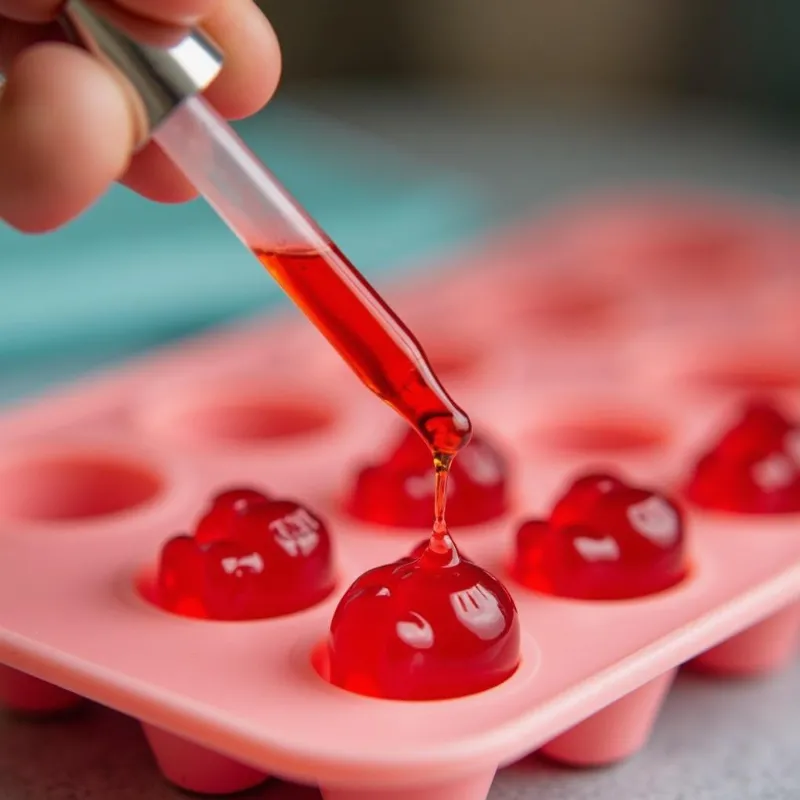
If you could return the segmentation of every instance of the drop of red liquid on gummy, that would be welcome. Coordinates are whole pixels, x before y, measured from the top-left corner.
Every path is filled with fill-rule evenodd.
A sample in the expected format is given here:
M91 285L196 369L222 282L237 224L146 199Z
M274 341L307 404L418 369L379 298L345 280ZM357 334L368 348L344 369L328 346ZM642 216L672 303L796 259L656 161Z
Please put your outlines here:
M430 529L432 519L434 472L430 450L417 434L410 430L401 440L385 462L367 467L360 472L348 502L349 514L362 521L389 527ZM448 481L447 519L450 526L457 527L481 524L503 516L507 507L507 464L496 449L480 436L473 436L471 443L453 460Z
M567 598L590 600L616 600L647 596L675 586L686 576L683 516L678 507L661 494L628 485L615 476L597 474L582 477L575 481L555 505L549 519L529 520L522 525L517 534L514 575L523 585L540 592Z
M470 561L460 558L453 544L440 553L427 548L418 558L407 557L365 573L350 587L341 600L332 620L329 641L330 681L335 685L358 694L387 699L418 701L463 697L495 687L511 677L520 663L520 631L516 607L510 595L500 581Z
M214 620L252 620L280 616L309 608L332 593L335 583L331 542L327 529L319 518L302 506L290 501L270 500L253 490L236 490L216 496L209 511L200 521L195 536L178 536L168 541L162 548L157 581L158 601L163 608L181 615Z
M408 558L417 559L424 555L430 546L430 537L427 537L419 542L410 552ZM472 561L466 553L459 549L458 552L458 556L463 560Z
M697 461L686 488L686 496L694 505L708 509L741 514L779 514L800 512L800 430L773 405L761 403L747 406L737 422L723 434L716 444Z

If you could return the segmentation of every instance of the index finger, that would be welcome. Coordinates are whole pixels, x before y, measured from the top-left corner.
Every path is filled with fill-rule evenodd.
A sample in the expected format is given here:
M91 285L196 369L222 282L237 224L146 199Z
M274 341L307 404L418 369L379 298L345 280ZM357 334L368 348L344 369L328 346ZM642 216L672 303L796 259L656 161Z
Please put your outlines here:
M195 24L205 17L220 0L116 0L116 5L139 16L161 22L186 25ZM53 20L65 5L64 0L0 0L0 16L19 21L32 23Z

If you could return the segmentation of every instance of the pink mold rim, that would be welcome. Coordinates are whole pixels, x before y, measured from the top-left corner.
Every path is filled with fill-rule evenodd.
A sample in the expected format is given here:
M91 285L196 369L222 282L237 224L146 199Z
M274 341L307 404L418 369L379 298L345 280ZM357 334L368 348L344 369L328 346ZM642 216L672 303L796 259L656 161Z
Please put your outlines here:
M191 468L181 460L154 448L142 448L114 439L61 438L33 443L24 448L11 445L0 458L0 536L26 536L31 533L72 534L100 533L110 536L159 523L184 505L193 492L195 483Z

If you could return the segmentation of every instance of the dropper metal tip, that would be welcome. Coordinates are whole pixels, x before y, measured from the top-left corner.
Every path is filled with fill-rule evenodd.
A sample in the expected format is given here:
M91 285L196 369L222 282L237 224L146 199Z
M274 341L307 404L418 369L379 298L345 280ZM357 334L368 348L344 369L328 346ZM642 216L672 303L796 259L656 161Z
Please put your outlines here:
M145 139L187 98L205 90L222 70L223 52L207 35L198 29L159 25L128 14L106 0L68 0L58 21L71 41L86 49L116 71L133 93L142 113Z

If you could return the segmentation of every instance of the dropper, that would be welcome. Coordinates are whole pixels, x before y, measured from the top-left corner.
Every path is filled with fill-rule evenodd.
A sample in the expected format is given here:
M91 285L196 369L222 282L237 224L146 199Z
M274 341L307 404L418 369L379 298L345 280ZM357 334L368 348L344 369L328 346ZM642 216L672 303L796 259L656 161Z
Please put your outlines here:
M201 30L155 27L127 14L105 0L68 0L60 20L70 39L90 51L118 73L140 113L140 146L152 138L342 356L366 386L397 411L422 435L436 457L452 458L471 438L470 420L443 389L416 339L307 213L240 139L231 127L201 96L222 69L223 55L218 46Z

